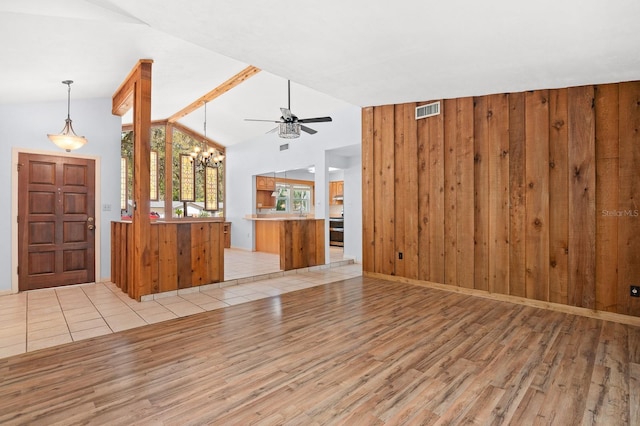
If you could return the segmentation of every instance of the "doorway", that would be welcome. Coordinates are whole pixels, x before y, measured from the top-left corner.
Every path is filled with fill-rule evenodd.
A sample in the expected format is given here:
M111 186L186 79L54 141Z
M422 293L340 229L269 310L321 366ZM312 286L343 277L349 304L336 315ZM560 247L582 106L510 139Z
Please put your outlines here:
M91 282L95 282L95 160L83 158L27 153L20 152L18 156L18 289L22 291Z

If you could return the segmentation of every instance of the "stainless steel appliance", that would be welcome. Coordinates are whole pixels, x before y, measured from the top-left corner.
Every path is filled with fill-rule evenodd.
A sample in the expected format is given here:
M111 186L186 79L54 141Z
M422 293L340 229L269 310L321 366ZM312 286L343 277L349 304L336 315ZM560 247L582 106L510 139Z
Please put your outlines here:
M330 232L330 246L344 246L344 217L331 217L329 221L330 226L329 230Z

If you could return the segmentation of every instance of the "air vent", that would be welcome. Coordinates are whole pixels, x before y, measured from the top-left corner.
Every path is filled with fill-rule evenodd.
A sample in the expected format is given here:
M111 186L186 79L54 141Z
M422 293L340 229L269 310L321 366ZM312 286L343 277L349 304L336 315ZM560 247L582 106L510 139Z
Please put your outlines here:
M423 118L434 116L440 114L440 101L416 107L415 114L415 119L417 120Z
M288 144L284 144L280 145L280 151L288 150L289 148L289 144L287 143Z

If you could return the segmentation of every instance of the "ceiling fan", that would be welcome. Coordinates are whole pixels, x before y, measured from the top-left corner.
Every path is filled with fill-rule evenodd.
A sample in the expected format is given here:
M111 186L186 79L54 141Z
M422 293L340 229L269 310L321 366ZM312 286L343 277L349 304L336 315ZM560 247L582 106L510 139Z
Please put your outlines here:
M267 133L278 131L281 138L298 138L301 130L309 134L315 134L317 131L306 126L302 123L312 123L331 122L332 118L328 116L324 117L306 118L300 119L292 113L290 107L290 80L288 80L288 108L280 108L282 115L279 120L244 119L247 121L272 122L278 123L278 126Z

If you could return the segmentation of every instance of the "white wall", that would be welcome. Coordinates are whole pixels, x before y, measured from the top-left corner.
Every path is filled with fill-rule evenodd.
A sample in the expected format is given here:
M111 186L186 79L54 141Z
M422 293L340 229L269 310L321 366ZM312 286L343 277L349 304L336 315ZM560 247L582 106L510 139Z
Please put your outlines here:
M357 263L362 263L362 179L361 156L359 157L351 157L348 168L344 169L344 224L345 228L344 235L344 239L350 243L344 245L344 257L355 259Z
M100 212L99 231L99 242L100 258L96 259L100 267L100 275L95 277L97 281L108 280L110 276L110 221L119 219L120 190L119 186L121 118L111 114L111 99L74 100L72 96L71 103L71 116L76 133L87 138L88 142L84 147L69 154L85 157L95 158L100 167L98 171L96 194L100 201L96 208ZM12 155L13 151L24 151L55 155L67 155L47 139L47 133L58 133L63 128L67 110L67 100L63 101L35 104L8 104L0 105L0 182L0 198L9 202L12 198L12 188L17 186L17 165L13 164ZM12 287L12 281L16 276L16 269L12 265L12 250L16 237L12 232L17 212L17 205L10 208L0 209L0 283L0 294L10 292ZM104 204L111 204L111 211L103 211Z
M275 134L267 134L256 139L228 147L226 151L227 157L226 215L228 221L232 221L232 247L252 250L254 246L253 233L253 222L243 218L255 211L255 185L252 176L277 171L305 168L312 165L316 166L315 181L315 218L329 218L328 187L329 175L327 169L332 158L327 151L343 147L361 144L361 111L359 107L352 106L330 114L334 122L317 124L311 126L319 132L314 135L302 134L300 138L289 140L281 139ZM349 190L351 200L345 203L345 218L358 218L359 224L354 223L349 225L361 227L361 190L352 188L354 185L361 186L360 170L356 172L351 168L345 171L345 201ZM345 233L345 255L349 252L351 257L361 260L362 244L361 239L355 240L357 233ZM280 151L279 146L289 142L289 150ZM328 240L328 223L327 228L326 242Z

